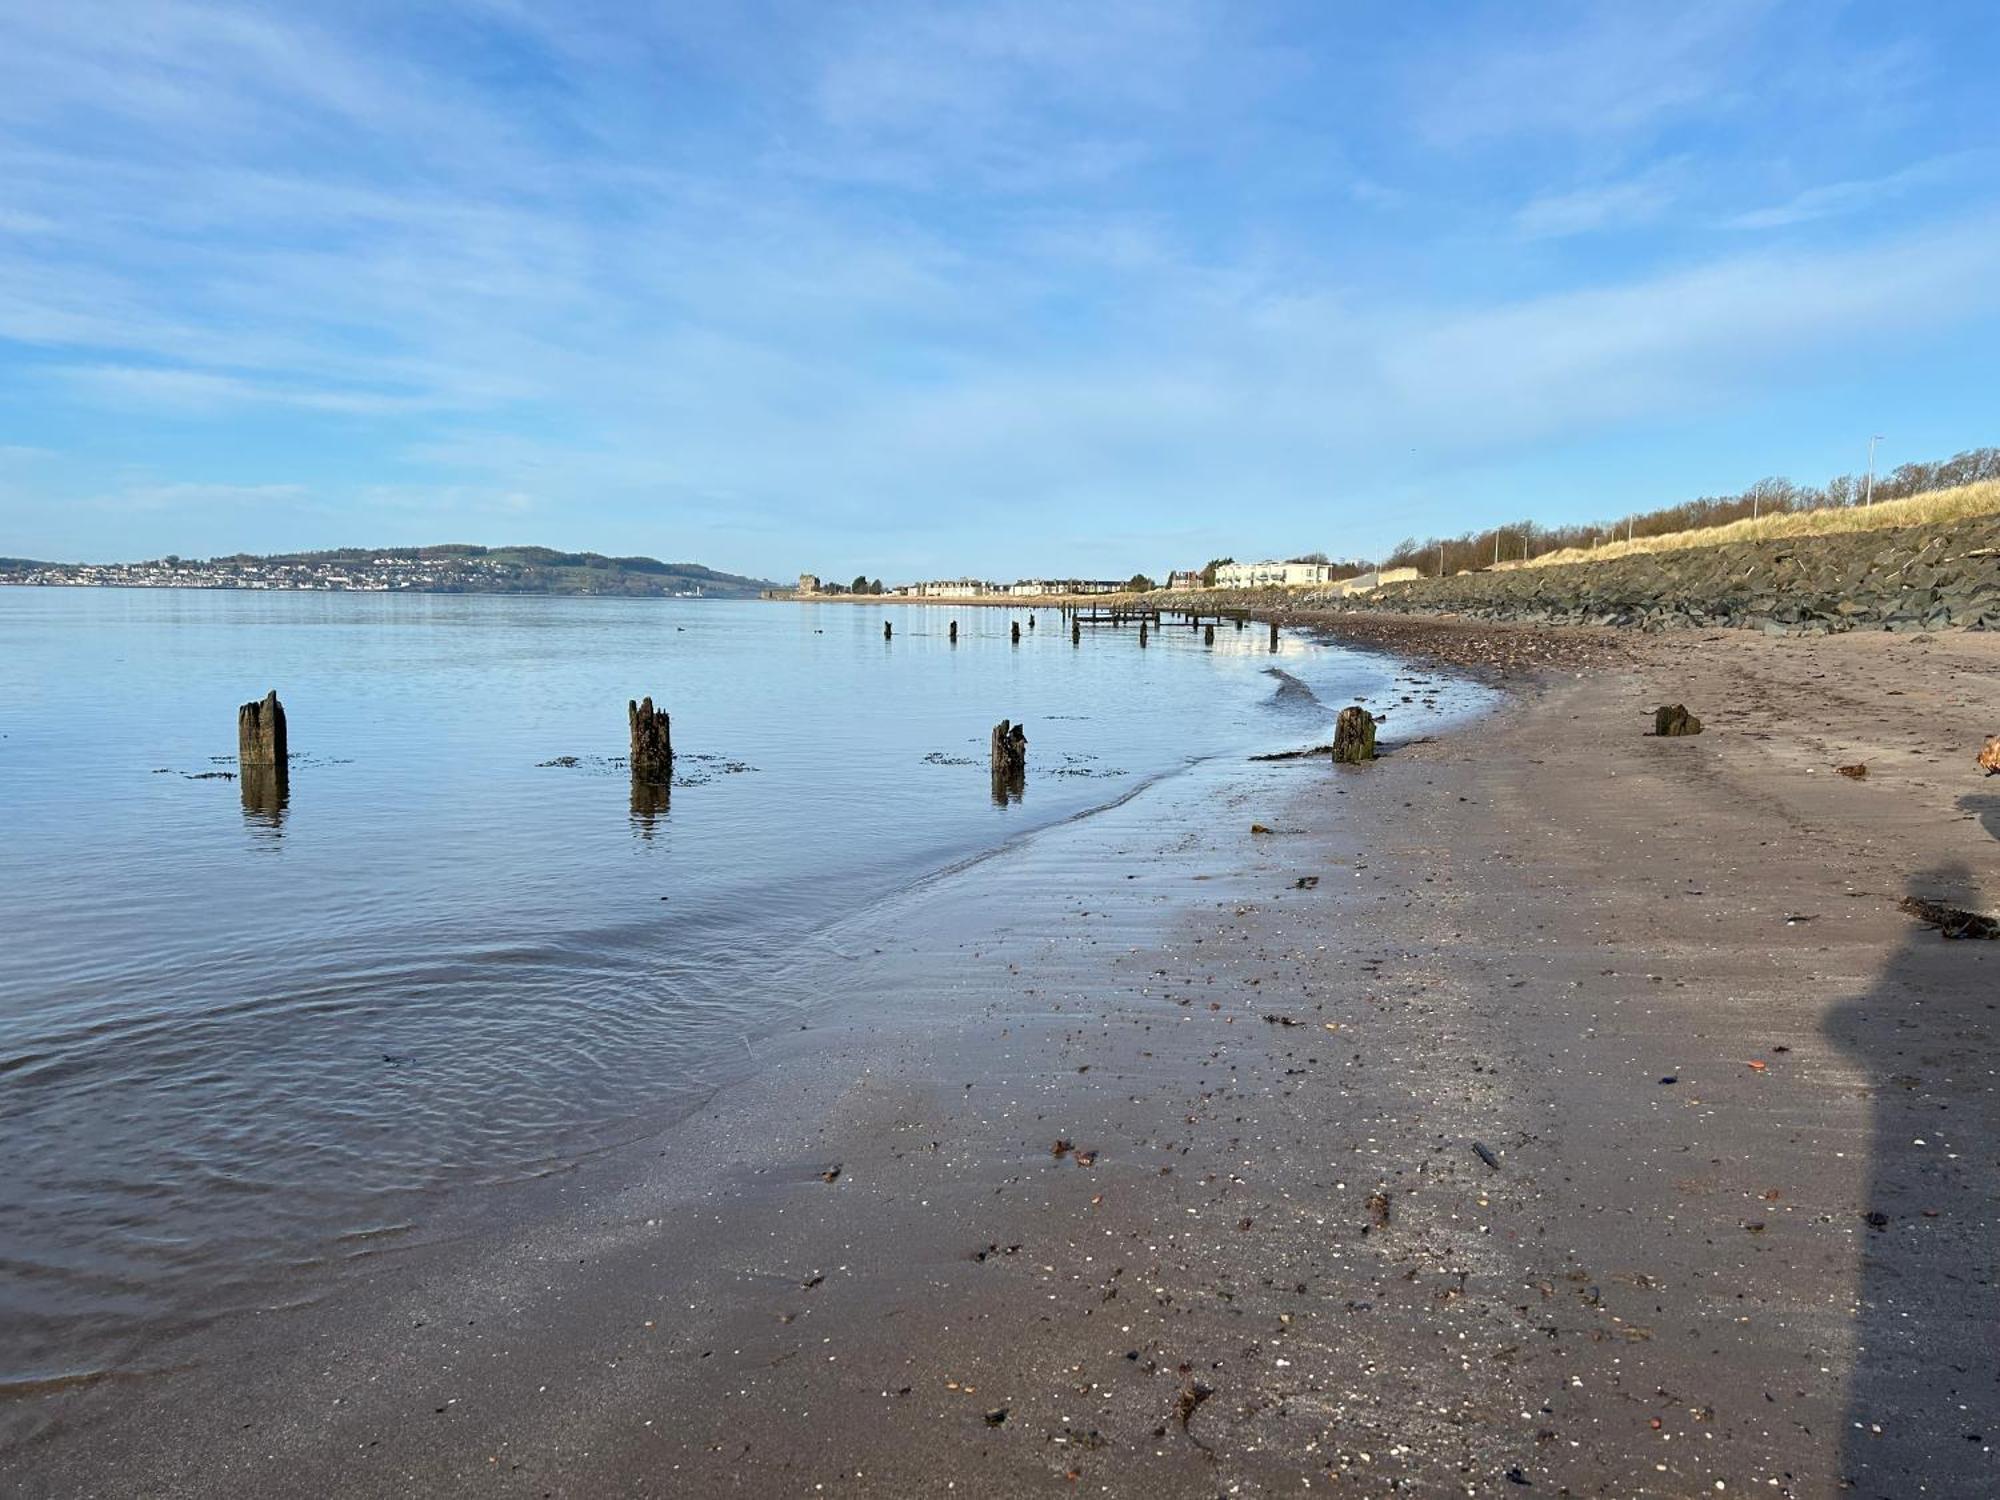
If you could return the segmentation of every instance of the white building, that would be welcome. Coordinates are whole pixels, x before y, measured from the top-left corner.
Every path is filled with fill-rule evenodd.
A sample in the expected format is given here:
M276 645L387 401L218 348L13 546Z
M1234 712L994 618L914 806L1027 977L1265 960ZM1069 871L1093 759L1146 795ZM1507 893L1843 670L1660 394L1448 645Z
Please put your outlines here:
M1216 587L1223 588L1293 587L1325 583L1330 580L1331 566L1325 563L1288 562L1271 560L1253 563L1231 563L1218 566L1216 573Z

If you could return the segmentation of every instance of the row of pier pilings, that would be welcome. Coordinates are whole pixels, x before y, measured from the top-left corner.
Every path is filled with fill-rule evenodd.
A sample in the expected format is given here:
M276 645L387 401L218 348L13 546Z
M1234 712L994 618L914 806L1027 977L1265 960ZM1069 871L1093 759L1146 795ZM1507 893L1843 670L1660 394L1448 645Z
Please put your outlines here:
M288 725L284 708L274 689L262 699L241 705L238 712L238 771L245 810L275 824L282 821L289 799ZM634 811L664 812L672 781L674 760L670 715L648 698L628 701L629 763L634 789ZM995 802L1019 801L1025 783L1027 742L1023 727L1003 719L992 731L990 748ZM1070 621L1072 645L1080 644L1083 623L1136 623L1140 648L1148 646L1149 631L1161 625L1160 611L1080 614L1073 606L1060 606L1060 613ZM1202 631L1205 644L1213 645L1217 620L1194 616L1189 621L1191 628ZM1011 643L1019 645L1023 626L1018 620L1011 623ZM1279 626L1270 622L1270 650L1278 650ZM947 628L950 642L957 644L958 621L952 620ZM884 641L893 640L893 623L883 622ZM1247 628L1247 616L1233 615L1235 629ZM1026 624L1031 631L1036 623L1031 614Z

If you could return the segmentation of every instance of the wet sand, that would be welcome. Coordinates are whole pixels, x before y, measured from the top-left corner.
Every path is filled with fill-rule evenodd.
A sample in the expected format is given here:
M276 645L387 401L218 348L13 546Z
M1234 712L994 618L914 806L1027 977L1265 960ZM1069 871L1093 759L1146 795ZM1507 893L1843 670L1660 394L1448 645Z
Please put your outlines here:
M1340 772L1319 761L1198 770L850 934L827 972L829 1021L756 1047L756 1072L644 1147L595 1160L516 1197L512 1226L381 1261L316 1304L240 1321L185 1352L188 1368L55 1401L4 1459L15 1494L1245 1495L1314 1492L1976 1496L2000 1492L2000 1173L2000 945L1943 941L1896 909L1909 892L1989 910L2000 903L2000 797L1971 764L2000 704L2000 643L1986 637L1613 636L1481 629L1416 638L1428 621L1389 645L1513 682L1503 707L1466 727L1398 746L1404 709L1392 708L1383 762ZM1709 727L1692 740L1647 737L1653 706L1684 700ZM1419 666L1403 691L1420 700L1438 674Z

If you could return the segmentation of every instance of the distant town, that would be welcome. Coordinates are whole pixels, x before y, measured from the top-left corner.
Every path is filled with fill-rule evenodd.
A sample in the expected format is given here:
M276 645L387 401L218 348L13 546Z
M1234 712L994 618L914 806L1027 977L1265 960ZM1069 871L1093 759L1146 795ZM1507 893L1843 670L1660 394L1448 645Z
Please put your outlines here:
M241 554L204 560L174 556L134 563L56 563L0 558L0 585L362 592L567 594L655 597L754 597L773 588L768 581L717 572L697 564L664 562L646 557L608 557L593 553L567 553L539 547L488 548L465 543L423 548L356 549L264 556Z
M885 586L881 581L858 577L848 584L824 581L818 574L801 574L794 590L778 592L801 598L866 597L941 599L1041 598L1146 593L1164 588L1173 591L1335 587L1355 593L1418 574L1416 568L1397 568L1384 573L1361 561L1335 562L1318 555L1301 558L1241 563L1229 558L1214 560L1202 568L1170 571L1163 584L1143 572L1122 580L1072 577L1029 577L1006 582L970 577L938 579Z

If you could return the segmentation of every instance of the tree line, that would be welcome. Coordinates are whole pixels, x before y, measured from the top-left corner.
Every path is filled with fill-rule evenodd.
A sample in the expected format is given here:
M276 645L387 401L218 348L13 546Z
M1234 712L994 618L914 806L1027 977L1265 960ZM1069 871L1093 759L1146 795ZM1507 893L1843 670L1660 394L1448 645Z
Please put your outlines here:
M1460 572L1571 548L1587 549L1603 541L1643 538L1719 526L1775 512L1792 512L1863 505L1870 497L1866 475L1842 474L1817 487L1798 485L1782 477L1765 478L1734 495L1706 496L1613 521L1591 524L1549 527L1527 520L1445 538L1406 538L1380 563L1383 568L1415 567L1428 574ZM1963 451L1946 460L1908 463L1873 479L1873 501L1899 499L2000 477L2000 448L1984 447Z

